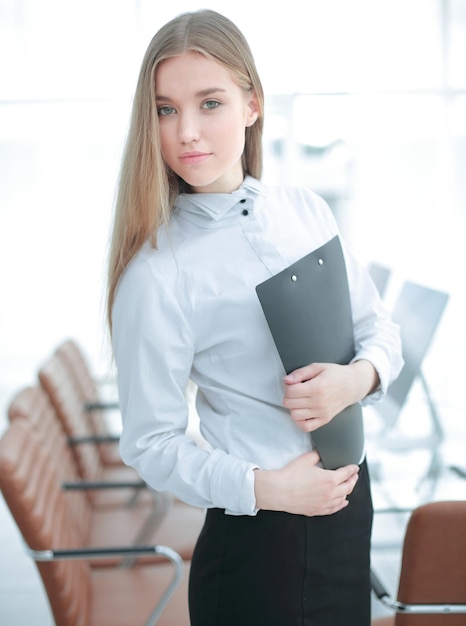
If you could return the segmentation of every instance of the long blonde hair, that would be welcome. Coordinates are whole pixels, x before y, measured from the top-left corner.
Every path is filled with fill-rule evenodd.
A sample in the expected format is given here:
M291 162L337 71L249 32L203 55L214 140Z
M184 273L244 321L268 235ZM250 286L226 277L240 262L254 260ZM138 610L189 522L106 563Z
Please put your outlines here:
M258 118L252 126L246 128L245 147L242 160L244 173L260 179L262 171L262 139L264 108L263 90L248 43L236 25L227 18L211 9L180 14L162 27L155 35L149 45L143 60L134 98L129 130L122 162L116 201L114 222L109 254L107 296L107 313L110 332L112 325L111 317L115 293L120 277L130 261L147 240L156 248L158 230L161 225L168 223L175 198L179 193L187 190L184 181L166 167L161 154L158 130L158 118L155 97L155 74L160 62L188 51L195 51L224 65L231 73L241 88L247 92L254 93L258 104Z

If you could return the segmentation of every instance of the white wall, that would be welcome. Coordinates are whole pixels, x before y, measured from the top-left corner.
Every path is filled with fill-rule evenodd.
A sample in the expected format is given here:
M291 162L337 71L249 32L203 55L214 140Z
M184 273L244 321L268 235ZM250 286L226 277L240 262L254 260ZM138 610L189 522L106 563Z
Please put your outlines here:
M408 278L451 292L451 301L434 345L429 367L438 382L438 392L453 427L463 422L462 381L466 310L463 284L466 187L463 181L466 152L465 17L460 0L338 0L288 1L285 14L272 5L241 3L218 0L207 4L235 20L251 42L268 96L265 178L309 184L334 200L342 229L362 261L378 260L392 266L396 282ZM10 394L19 386L34 381L38 365L60 341L71 335L81 343L97 373L105 375L108 368L104 316L105 257L117 174L136 77L147 42L162 23L180 11L199 8L197 2L112 1L0 0L0 396L2 415ZM322 158L301 157L299 143L320 147L337 139L341 149L327 152ZM282 140L286 159L276 159L271 148L272 139ZM450 21L443 23L442 9L449 8ZM294 97L300 92L313 95L305 98Z

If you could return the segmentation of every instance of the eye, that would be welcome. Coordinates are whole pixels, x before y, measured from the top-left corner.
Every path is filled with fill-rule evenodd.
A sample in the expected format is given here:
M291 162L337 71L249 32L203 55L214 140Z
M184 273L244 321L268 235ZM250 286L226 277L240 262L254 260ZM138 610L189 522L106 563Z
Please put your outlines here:
M212 110L220 106L220 102L219 102L215 100L206 100L202 105L203 108L208 110Z
M164 105L159 107L158 107L157 111L159 116L162 117L172 115L175 111L174 107L168 105Z

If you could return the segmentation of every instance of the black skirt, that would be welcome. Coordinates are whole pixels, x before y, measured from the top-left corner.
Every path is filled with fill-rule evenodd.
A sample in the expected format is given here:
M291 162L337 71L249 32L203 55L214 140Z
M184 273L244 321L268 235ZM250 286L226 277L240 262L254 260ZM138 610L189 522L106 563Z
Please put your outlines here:
M193 556L189 586L189 598L191 626L369 626L371 617L370 586L370 543L373 513L368 472L365 461L361 466L358 481L346 508L331 516L312 517L269 511L259 511L257 516L232 516L219 509L209 509Z

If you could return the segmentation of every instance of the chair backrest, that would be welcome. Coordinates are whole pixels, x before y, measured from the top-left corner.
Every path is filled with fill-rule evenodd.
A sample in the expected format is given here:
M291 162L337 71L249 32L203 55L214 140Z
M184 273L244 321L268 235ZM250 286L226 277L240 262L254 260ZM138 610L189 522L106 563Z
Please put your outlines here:
M404 603L441 604L466 604L466 501L429 502L414 510L408 523L403 546L402 561L397 600ZM424 626L454 626L466 623L466 615L417 615L397 614L395 622L396 626L408 626L420 624Z
M68 437L78 437L93 434L90 430L87 416L82 404L81 397L75 384L61 360L57 355L53 355L39 368L38 377L41 385L47 393ZM97 448L94 444L82 444L73 447L73 451L81 478L85 480L98 480L102 477L103 468Z
M11 422L18 419L24 420L36 433L42 445L61 481L66 482L75 482L81 480L76 464L76 461L68 443L65 432L48 395L42 387L26 387L17 392L10 402L8 409L8 417ZM91 515L91 504L92 500L90 491L67 493L71 517L85 537L89 527Z
M9 425L0 440L0 487L6 502L27 546L32 550L66 549L80 547L80 539L70 516L69 504L60 486L55 470L43 448L35 430L29 427L25 420L15 419ZM35 562L43 582L56 623L62 626L87 626L89 618L90 596L90 569L88 564L82 561L58 561L54 562Z
M391 274L391 269L384 265L375 262L371 262L368 267L368 271L381 297L384 297L389 281Z
M88 425L88 416L82 405L81 397L74 381L58 355L54 354L39 368L38 377L41 385L48 395L57 415L60 419L67 437L74 438L94 436ZM97 482L122 482L132 481L141 482L135 470L122 464L118 467L109 468L104 466L101 460L97 445L93 442L71 446L81 480ZM125 487L120 489L104 490L88 490L88 496L94 506L127 506L134 502L135 494L139 504L145 503L153 504L153 493L149 490L129 490Z
M374 406L384 419L387 426L392 426L398 417L406 401L415 379L420 375L422 363L431 345L434 336L447 304L449 297L448 293L407 281L403 285L392 312L392 318L400 327L404 365L399 377L390 386L384 402Z
M68 366L70 370L74 375L82 397L89 401L99 401L99 395L98 388L91 371L88 361L79 345L75 340L70 338L65 340L57 346L55 352Z
M59 344L54 353L62 360L63 366L67 368L69 376L73 378L75 384L80 394L82 404L97 403L101 401L98 386L96 382L87 359L83 351L74 339L68 339ZM91 434L102 435L108 434L108 425L106 421L104 411L95 409L88 416L87 421ZM110 444L101 444L96 447L103 465L113 465L121 461L117 446Z

